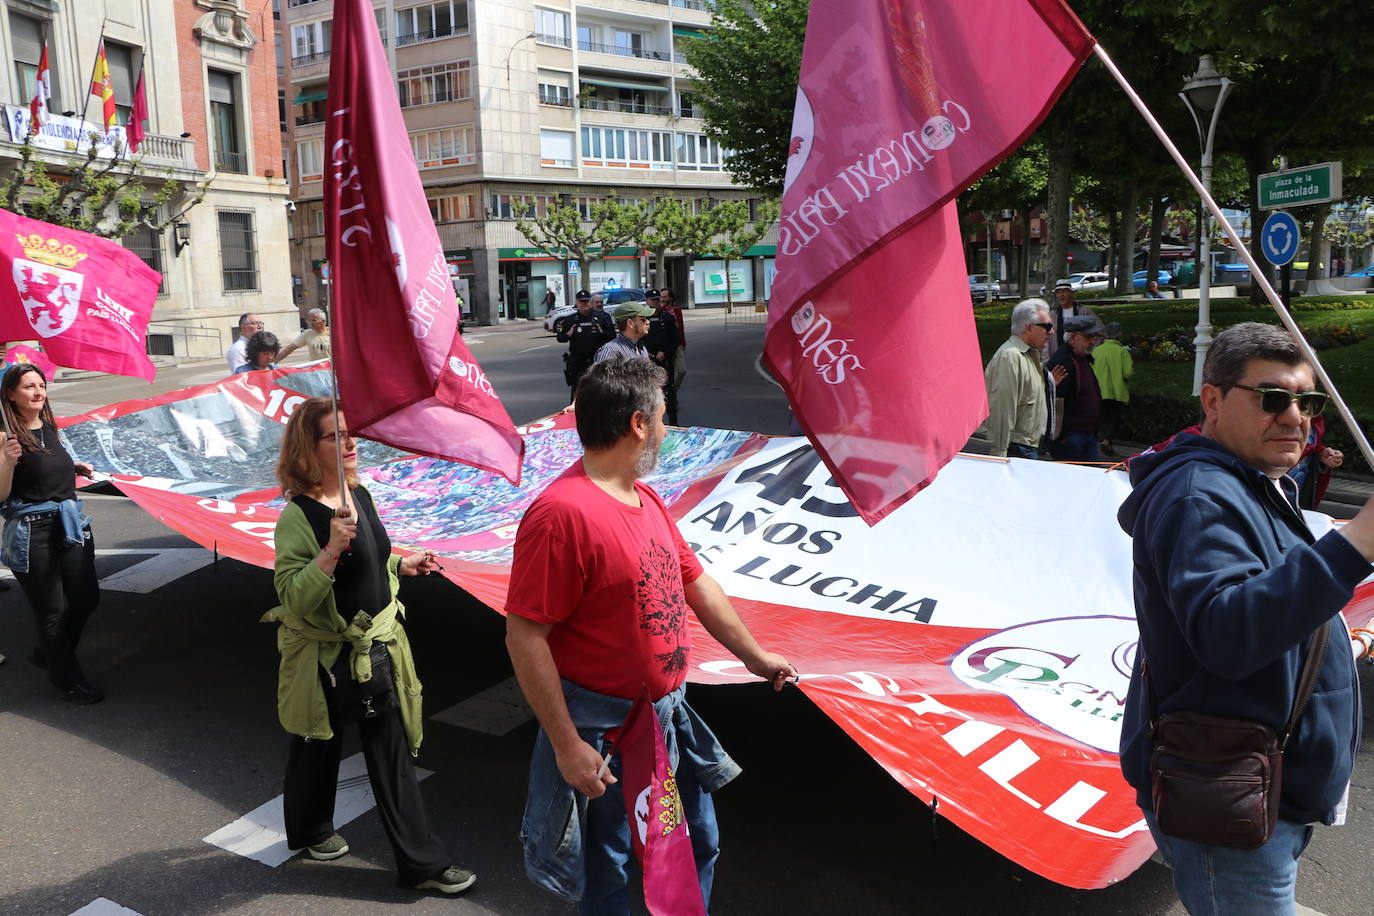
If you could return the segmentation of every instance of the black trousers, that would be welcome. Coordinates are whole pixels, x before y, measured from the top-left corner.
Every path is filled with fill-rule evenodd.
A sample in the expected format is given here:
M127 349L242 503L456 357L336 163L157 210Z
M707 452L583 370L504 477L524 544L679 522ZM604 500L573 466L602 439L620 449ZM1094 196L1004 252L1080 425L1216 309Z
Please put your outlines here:
M1126 406L1125 402L1103 398L1100 405L1098 424L1098 437L1110 443L1115 443L1115 436L1122 412Z
M430 831L417 777L398 709L392 709L358 720L359 735L376 806L393 851L398 873L398 884L409 887L439 875L453 862L444 846ZM330 741L308 740L296 735L291 738L284 784L283 803L288 848L297 849L320 842L335 832L333 819L342 737L339 727Z
M55 514L34 519L30 523L29 572L13 572L30 604L34 615L40 653L45 661L50 679L61 690L67 690L86 680L76 656L76 650L87 621L98 605L99 590L94 561L94 539L89 535L82 545L67 545L60 517Z
M667 356L661 366L666 374L667 381L663 388L666 410L666 422L670 425L678 425L678 399L675 378L676 352Z

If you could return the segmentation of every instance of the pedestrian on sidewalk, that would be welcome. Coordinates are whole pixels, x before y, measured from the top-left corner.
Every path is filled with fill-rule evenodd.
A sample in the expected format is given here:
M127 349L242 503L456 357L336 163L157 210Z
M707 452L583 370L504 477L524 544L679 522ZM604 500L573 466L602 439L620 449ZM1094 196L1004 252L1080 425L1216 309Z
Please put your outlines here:
M239 320L239 336L225 353L229 374L235 374L240 367L246 363L246 349L249 338L255 333L264 329L264 323L255 313L244 313Z
M315 361L329 358L331 354L331 342L326 313L320 308L312 308L307 314L308 328L295 338L295 340L280 351L277 361L284 362L291 353L301 346L308 347L310 361Z
M39 641L29 660L46 671L63 700L87 706L104 700L104 693L88 681L75 653L85 627L99 602L99 587L94 564L94 540L89 520L75 494L75 476L92 477L94 471L87 462L74 462L61 441L47 394L47 379L34 364L19 364L4 371L0 402L6 432L0 432L0 512L5 520L0 558L14 573L33 611Z
M1104 339L1092 352L1092 368L1098 382L1102 399L1100 407L1097 433L1099 438L1102 454L1109 457L1115 457L1114 441L1121 414L1129 402L1129 380L1133 374L1133 359L1129 350L1120 341L1120 322L1109 322L1104 329Z
M444 844L431 832L412 758L422 741L421 693L397 595L400 576L426 575L436 567L433 551L396 556L367 490L356 481L357 445L331 398L308 398L293 412L283 435L276 476L288 501L275 527L275 584L281 605L264 614L262 621L280 623L277 638L281 658L278 692L279 720L291 737L284 782L283 811L289 849L306 848L312 859L333 860L349 852L349 845L335 830L333 816L343 729L356 725L378 811L392 848L400 886L451 893L464 892L476 882L474 873L454 865ZM342 450L344 479L340 479L335 448Z
M1092 350L1101 339L1101 327L1094 317L1078 316L1064 318L1065 341L1046 365L1047 370L1064 369L1055 387L1054 397L1062 406L1062 423L1058 434L1051 439L1050 450L1056 460L1083 462L1101 461L1097 443L1097 427L1102 397L1093 368Z

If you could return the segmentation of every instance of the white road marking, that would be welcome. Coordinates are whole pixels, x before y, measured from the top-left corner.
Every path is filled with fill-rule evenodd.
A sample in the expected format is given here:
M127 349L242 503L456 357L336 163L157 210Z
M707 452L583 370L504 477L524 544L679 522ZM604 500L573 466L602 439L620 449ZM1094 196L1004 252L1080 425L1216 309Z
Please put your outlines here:
M100 897L69 915L72 916L142 916L138 912L115 903L104 897Z
M1310 908L1305 907L1300 904L1296 904L1296 911L1299 916L1324 916L1324 914Z
M551 344L545 344L517 351L517 354L530 352L536 350L543 349L553 345Z
M287 848L282 797L279 795L237 820L205 837L203 841L274 868L289 860L297 853ZM336 827L341 828L374 807L375 801L367 775L365 761L361 752L341 761L336 796L334 820ZM422 781L433 772L416 766L417 777Z
M755 356L754 365L755 371L763 378L767 381L780 389L783 387L764 367L761 361L762 355L761 353Z
M430 718L434 721L501 737L529 721L533 716L516 681L513 677L480 692Z
M133 555L151 555L148 559L133 565L100 580L101 587L108 590L147 594L211 563L213 559L211 552L201 547L189 548L147 548L97 549L96 556Z

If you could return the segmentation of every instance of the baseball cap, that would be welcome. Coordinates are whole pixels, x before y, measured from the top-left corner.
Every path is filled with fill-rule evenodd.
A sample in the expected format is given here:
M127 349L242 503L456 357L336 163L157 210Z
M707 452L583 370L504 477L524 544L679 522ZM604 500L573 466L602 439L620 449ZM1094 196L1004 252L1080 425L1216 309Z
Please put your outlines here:
M627 301L617 307L615 314L616 320L634 317L642 317L647 318L654 317L655 313L653 309L647 306L644 302L636 301Z

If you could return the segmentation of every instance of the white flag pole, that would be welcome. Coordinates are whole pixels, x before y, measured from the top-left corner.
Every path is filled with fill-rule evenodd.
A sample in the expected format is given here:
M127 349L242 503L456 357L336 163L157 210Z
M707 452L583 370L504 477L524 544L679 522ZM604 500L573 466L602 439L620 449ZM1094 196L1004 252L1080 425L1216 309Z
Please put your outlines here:
M1249 268L1254 281L1259 284L1283 324L1293 337L1316 373L1318 379L1335 404L1340 415L1348 427L1367 463L1374 468L1374 451L1322 364L1248 248L1223 214L1219 206L1197 176L1188 162L1101 45L1094 44L1094 53L1115 79L1143 117L1223 230L1234 248Z

